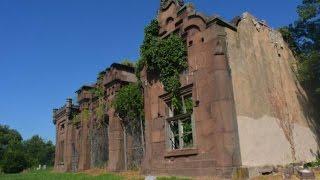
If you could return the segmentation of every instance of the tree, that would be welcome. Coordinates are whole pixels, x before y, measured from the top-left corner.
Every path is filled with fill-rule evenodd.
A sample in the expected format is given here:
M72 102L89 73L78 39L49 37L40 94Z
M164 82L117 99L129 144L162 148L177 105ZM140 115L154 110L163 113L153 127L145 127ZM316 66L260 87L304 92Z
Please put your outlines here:
M13 129L10 129L8 126L0 125L0 168L3 172L8 173L17 173L22 171L30 167L39 165L39 164L51 166L54 162L55 147L51 141L46 142L38 135L34 136L28 140L24 141L23 140L19 132Z
M293 51L298 60L296 73L299 80L312 98L317 107L319 107L320 99L320 0L303 0L302 4L298 6L297 10L299 17L294 23L280 29L285 41L287 42L289 46Z
M24 147L22 143L19 141L12 141L8 146L3 156L2 163L1 161L2 167L2 169L4 173L17 173L21 172L29 167L30 167L30 162L29 164L28 158L24 151Z
M15 130L9 128L8 126L0 125L0 162L3 158L3 156L8 146L11 142L21 142L22 140L22 138L19 132Z
M297 74L299 79L303 85L314 93L320 92L320 28L320 0L303 0L302 5L298 6L297 10L299 15L299 19L292 24L286 27L280 28L280 32L281 32L285 40L289 45L298 59L297 68Z
M46 154L42 162L47 165L52 166L54 165L55 153L55 145L51 142L53 141L48 141L46 144L45 148Z
M54 153L54 146L51 141L45 142L40 136L36 135L30 139L25 141L24 144L25 148L25 152L27 156L29 159L31 166L36 166L40 164L45 165L53 165Z

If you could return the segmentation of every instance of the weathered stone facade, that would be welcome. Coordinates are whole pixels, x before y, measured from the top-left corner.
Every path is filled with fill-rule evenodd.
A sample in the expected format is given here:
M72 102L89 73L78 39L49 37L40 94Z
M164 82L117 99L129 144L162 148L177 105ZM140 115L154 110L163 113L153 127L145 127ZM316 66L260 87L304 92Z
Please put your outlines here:
M143 168L145 174L159 174L201 176L211 175L230 178L237 168L242 167L273 166L314 160L318 147L315 135L310 126L312 119L304 112L308 105L306 95L293 74L291 66L295 59L290 50L284 42L280 33L271 29L263 22L246 13L229 23L215 16L209 17L197 12L191 4L181 5L181 1L171 0L161 7L158 16L158 21L160 25L160 37L165 38L174 33L178 34L185 40L188 47L188 59L189 69L180 76L182 97L190 96L194 106L192 115L175 115L170 108L170 95L165 92L162 84L156 74L142 72L142 78L144 87L146 126L146 151ZM190 140L185 137L185 130L192 133L192 145L186 146L183 145ZM187 125L192 125L192 132Z
M292 163L310 161L314 159L318 149L316 129L313 125L315 120L305 110L309 108L307 96L300 86L291 68L291 64L296 61L290 50L278 32L273 30L263 22L258 20L248 13L244 13L241 17L237 17L229 23L216 16L208 17L196 11L192 4L185 4L180 0L161 1L158 17L160 28L159 38L165 38L174 33L180 35L185 41L188 48L188 69L180 75L180 81L182 85L180 92L184 110L183 114L177 114L171 104L171 94L166 92L156 73L147 72L145 68L141 73L141 78L144 94L145 128L145 151L141 169L143 173L156 175L215 176L230 178L238 168L285 165ZM69 99L66 106L58 110L54 110L54 116L57 132L55 169L59 171L74 171L83 170L95 167L96 162L102 159L106 168L110 171L120 171L128 169L130 165L130 160L134 158L135 144L133 137L126 133L124 125L111 106L105 110L106 116L106 129L93 133L98 142L92 142L91 132L95 129L96 119L93 114L88 122L83 120L75 125L71 123L72 112L81 113L85 107L93 111L96 103L94 96L90 91L94 86L84 86L78 92L79 106L75 106ZM105 89L105 99L108 105L112 102L118 89L130 83L136 82L133 68L118 64L113 64L103 75L103 85ZM186 105L191 100L192 108L188 110ZM98 151L95 147L102 147L103 152Z
M59 109L54 109L53 112L54 117L53 118L53 122L56 126L56 143L55 160L54 164L55 168L55 170L60 171L72 171L72 146L74 146L74 141L72 137L72 135L76 130L76 129L71 123L71 116L72 112L80 110L79 109L79 107L73 104L71 99L68 99L66 105L64 106Z
M119 171L127 169L130 165L131 154L134 149L132 145L135 140L130 135L125 133L123 124L120 119L115 113L111 103L119 89L127 84L136 82L136 78L134 72L134 68L115 63L109 68L98 76L103 77L101 82L104 89L104 99L106 103L105 116L104 120L98 120L95 110L98 105L98 100L93 91L98 84L90 86L83 86L77 91L77 95L78 106L74 105L70 99L65 106L58 110L54 110L54 123L56 126L56 147L55 170L60 171L82 171L92 168L105 167L111 171ZM80 119L75 121L74 116L81 114Z

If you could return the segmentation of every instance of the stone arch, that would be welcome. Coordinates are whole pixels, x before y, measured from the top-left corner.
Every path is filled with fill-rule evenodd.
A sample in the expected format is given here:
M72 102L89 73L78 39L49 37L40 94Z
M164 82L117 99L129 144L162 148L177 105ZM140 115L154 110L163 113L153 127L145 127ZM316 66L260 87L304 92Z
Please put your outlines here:
M188 18L189 20L197 18L198 19L200 19L204 22L202 23L206 23L206 19L204 15L197 13L193 14L192 14L188 16Z
M194 25L191 25L185 28L184 31L186 32L191 34L189 35L193 35L199 32L201 32L201 30L199 26L192 24Z

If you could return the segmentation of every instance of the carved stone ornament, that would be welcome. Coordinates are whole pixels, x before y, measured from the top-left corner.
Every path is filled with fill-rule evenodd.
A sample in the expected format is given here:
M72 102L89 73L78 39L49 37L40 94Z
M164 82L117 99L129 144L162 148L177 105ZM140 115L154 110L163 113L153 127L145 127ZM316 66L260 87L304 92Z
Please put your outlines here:
M184 5L184 1L182 0L160 0L160 5L162 10L163 9L167 8L167 6L172 2L170 1L175 1L178 5L183 6Z

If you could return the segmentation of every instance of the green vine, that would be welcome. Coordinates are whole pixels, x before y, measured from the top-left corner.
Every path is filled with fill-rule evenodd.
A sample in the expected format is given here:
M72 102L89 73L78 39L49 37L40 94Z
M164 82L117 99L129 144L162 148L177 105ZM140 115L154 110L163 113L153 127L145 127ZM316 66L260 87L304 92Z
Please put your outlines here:
M135 68L135 63L127 59L123 59L125 60L122 60L120 64L125 65L130 67Z
M104 96L105 98L105 90L103 84L104 72L101 72L98 76L96 86L92 89L91 93L97 98L97 102L98 102L97 106L94 110L94 112L99 123L99 127L101 127L103 125L105 117L105 110L107 106L106 103Z
M120 118L132 122L137 120L143 116L143 97L140 88L140 86L136 84L131 84L121 88L116 95L115 99L113 100L112 105L115 109Z
M179 96L179 89L181 86L179 79L181 73L188 67L187 60L187 49L185 44L183 40L180 36L174 34L164 39L159 38L159 26L157 21L153 20L145 29L145 37L143 43L141 47L141 58L137 64L137 73L139 79L139 74L144 67L146 67L148 72L156 72L159 76L160 80L164 86L164 89L168 92L172 93L172 103L175 108L181 107L181 102Z
M86 122L88 121L91 115L91 113L88 108L84 108L80 113L76 114L74 114L72 119L72 123L75 125L81 122L81 121Z
M192 99L193 98L189 98L185 99L185 105L186 113L187 113L191 114L193 111L194 103Z

